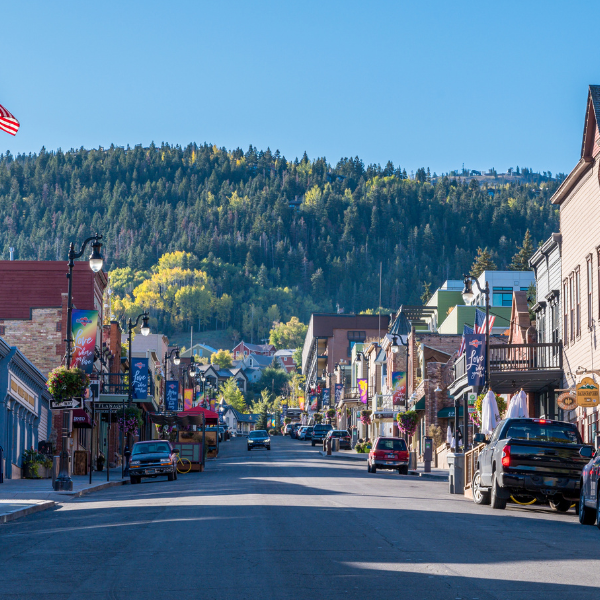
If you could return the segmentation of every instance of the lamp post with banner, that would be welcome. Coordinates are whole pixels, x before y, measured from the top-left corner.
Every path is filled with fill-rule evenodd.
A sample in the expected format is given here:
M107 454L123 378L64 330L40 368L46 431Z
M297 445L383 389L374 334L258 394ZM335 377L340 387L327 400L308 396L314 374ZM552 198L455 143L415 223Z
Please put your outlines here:
M73 242L70 243L68 254L68 271L67 275L68 283L67 316L66 355L66 366L70 369L72 358L72 317L73 309L72 292L74 261L83 255L88 244L92 241L92 252L89 258L89 265L92 272L97 273L102 269L103 263L103 258L101 254L102 242L101 244L102 235L96 233L95 235L86 239L77 253L75 250L75 246ZM65 421L65 411L63 411L62 442L62 446L60 456L60 469L59 474L54 483L54 491L72 491L73 487L73 483L69 473L69 469L68 465L69 457L67 446L70 433L70 412L67 424Z
M166 411L167 403L167 383L168 379L167 368L168 360L173 356L173 362L176 366L180 364L179 348L173 348L170 352L166 350L164 357L164 375L165 379L164 392L164 406Z

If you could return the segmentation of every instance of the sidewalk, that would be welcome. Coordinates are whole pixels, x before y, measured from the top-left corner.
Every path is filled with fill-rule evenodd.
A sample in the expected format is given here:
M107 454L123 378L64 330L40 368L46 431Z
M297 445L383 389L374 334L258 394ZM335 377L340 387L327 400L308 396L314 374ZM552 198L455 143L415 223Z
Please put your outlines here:
M68 492L55 492L52 487L52 479L5 479L0 486L0 524L41 510L52 508L58 504L86 494L126 483L129 479L121 479L121 468L110 469L110 482L106 481L107 473L94 471L92 477L92 484L89 483L89 475L83 476L72 476L73 484L73 490Z

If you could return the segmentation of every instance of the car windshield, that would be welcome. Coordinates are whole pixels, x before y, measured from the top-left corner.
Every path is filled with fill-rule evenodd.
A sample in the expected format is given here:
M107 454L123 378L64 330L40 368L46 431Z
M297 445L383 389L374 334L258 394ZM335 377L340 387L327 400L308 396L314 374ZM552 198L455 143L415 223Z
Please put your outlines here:
M581 444L579 433L575 428L566 424L556 423L517 422L510 425L504 437L508 439L519 439L532 441L571 444Z
M348 432L343 430L337 430L339 431L334 431L333 434L336 437L345 437L349 436Z
M314 427L314 431L329 431L333 429L332 425L315 425Z
M258 430L250 433L249 436L251 438L259 438L268 437L267 431L263 430Z
M156 453L169 453L170 449L169 444L164 442L158 442L154 443L135 444L131 455L145 454Z
M401 439L380 439L377 444L377 450L400 451L406 451L407 447L405 441Z

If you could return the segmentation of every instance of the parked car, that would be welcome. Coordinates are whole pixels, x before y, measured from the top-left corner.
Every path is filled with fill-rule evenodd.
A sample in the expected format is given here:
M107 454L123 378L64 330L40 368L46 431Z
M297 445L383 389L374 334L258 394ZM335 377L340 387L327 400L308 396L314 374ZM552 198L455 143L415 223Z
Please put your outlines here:
M473 499L476 504L489 504L496 509L504 509L510 496L533 497L543 502L548 502L557 511L566 512L574 502L579 502L582 473L591 453L582 457L581 450L584 445L575 424L544 419L516 419L511 418L500 421L488 442L481 433L474 436L475 443L482 442L488 445L480 452L473 478ZM584 490L583 495L584 501L581 510L585 511L588 505Z
M397 437L378 437L375 441L369 453L367 464L367 469L369 473L376 473L377 469L396 470L402 475L408 475L409 453L405 440Z
M291 423L284 425L284 430L282 431L283 435L289 435L292 429L292 425Z
M270 436L266 430L257 430L250 432L248 437L247 446L248 451L258 447L262 447L268 449L266 450L271 450L270 441Z
M580 484L579 517L580 524L591 525L595 523L600 529L600 495L598 491L598 482L600 466L600 453L595 451L591 446L585 446L580 449L581 456L590 459L582 471L582 476Z
M179 450L173 448L170 442L162 440L154 440L152 441L144 441L135 443L132 450L130 464L130 480L131 484L136 484L140 483L142 478L147 477L154 477L166 475L169 481L177 480L177 465Z
M312 439L313 426L303 426L300 431L298 435L300 440L308 440Z
M332 425L328 424L316 424L313 428L311 445L314 447L317 443L321 444L329 431L333 430Z
M333 438L339 439L339 449L351 449L351 437L348 431L344 430L332 430L328 432L326 437L323 443L326 444L328 439Z
M292 439L299 439L298 436L298 431L302 425L301 423L292 423L292 428L290 433L290 437L292 437Z

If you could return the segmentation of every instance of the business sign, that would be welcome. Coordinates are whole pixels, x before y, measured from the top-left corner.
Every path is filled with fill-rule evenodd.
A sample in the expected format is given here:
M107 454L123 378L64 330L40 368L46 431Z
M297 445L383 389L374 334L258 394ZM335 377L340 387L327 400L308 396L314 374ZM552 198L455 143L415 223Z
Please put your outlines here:
M166 383L166 405L165 407L167 411L178 411L179 382L175 380L168 380Z
M477 394L475 393L469 393L468 396L468 404L471 408L471 406L475 406L477 398ZM470 411L473 412L475 411Z
M50 400L50 410L69 410L80 409L84 407L84 401L83 397L76 397L60 402L53 399Z
M330 398L331 400L330 388L324 388L322 392L322 397L323 407L328 406L330 406Z
M136 400L146 400L148 392L148 358L132 358L131 372L132 374L132 397Z
M96 413L108 413L110 412L115 413L123 410L125 406L125 402L99 402L95 404L94 409Z
M577 406L577 399L576 395L572 391L568 391L563 393L559 395L557 399L557 403L558 407L565 411L569 411L574 410Z
M360 400L364 405L368 404L368 379L357 379L357 384L359 391L360 396Z
M486 355L485 348L485 334L464 334L466 351L467 381L469 386L474 386L483 387L485 384L485 359Z
M577 405L582 407L595 406L600 402L599 388L598 384L590 377L584 377L581 382L577 384L576 391Z
M392 377L393 405L400 405L405 403L406 397L406 372L400 371L392 372Z
M192 408L193 396L193 389L184 389L184 411Z
M71 367L82 369L86 374L92 374L97 333L98 315L98 311L94 310L78 310L76 309L72 311L71 325L73 341Z
M318 409L318 396L316 395L311 395L310 398L310 410L315 411L319 410Z
M343 388L344 387L342 383L336 383L334 387L335 387L335 400L336 406L342 400Z

